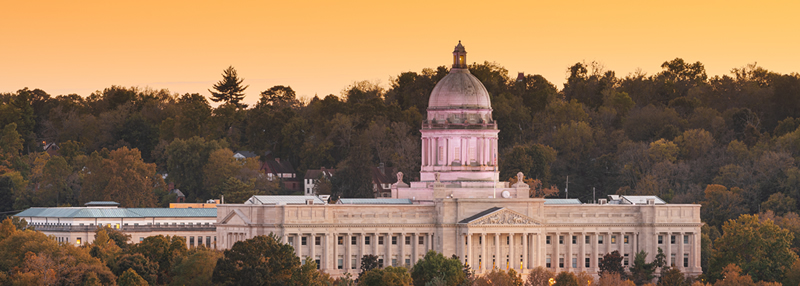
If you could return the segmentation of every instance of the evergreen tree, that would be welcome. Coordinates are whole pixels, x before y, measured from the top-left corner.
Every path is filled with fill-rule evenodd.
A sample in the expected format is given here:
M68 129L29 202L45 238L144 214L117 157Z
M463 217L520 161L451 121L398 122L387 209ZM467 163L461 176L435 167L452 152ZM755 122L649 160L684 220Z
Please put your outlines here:
M249 86L242 86L243 79L239 78L234 67L230 66L222 72L223 79L214 85L213 90L209 89L212 95L211 101L218 102L224 101L243 108L247 106L239 103L244 99L244 92Z

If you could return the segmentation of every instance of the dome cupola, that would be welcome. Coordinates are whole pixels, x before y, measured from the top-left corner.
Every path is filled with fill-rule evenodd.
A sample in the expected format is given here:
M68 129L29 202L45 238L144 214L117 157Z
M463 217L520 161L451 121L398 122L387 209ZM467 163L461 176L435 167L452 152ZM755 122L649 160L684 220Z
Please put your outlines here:
M490 97L484 85L474 76L469 72L466 62L466 52L464 47L460 41L453 51L454 62L451 70L449 74L440 80L434 88L429 98L428 110L467 109L491 109Z

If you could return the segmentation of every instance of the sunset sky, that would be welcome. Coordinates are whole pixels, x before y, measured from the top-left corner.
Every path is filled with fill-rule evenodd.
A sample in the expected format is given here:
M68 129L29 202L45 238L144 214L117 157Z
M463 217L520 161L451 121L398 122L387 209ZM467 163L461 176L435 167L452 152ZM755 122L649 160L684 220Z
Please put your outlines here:
M800 1L383 1L83 1L4 1L0 9L0 92L12 92L25 87L42 89L53 95L76 93L85 96L113 85L164 88L174 93L200 93L209 97L208 89L221 78L221 72L230 65L235 67L248 85L246 103L256 102L260 92L274 85L289 85L303 98L337 93L355 81L377 81L387 88L391 78L403 72L451 64L452 48L461 40L467 51L469 62L493 61L507 68L513 77L518 72L541 74L560 88L566 76L567 67L579 61L598 61L621 77L640 69L649 74L659 72L661 62L679 57L691 62L701 61L710 76L728 74L731 69L754 63L778 73L800 72Z

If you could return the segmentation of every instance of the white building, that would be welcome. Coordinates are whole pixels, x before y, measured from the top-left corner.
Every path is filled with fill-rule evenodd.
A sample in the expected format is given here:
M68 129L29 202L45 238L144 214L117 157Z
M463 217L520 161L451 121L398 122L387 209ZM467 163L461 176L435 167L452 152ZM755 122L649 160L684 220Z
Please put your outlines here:
M430 96L427 117L422 126L422 152L421 181L404 184L400 173L391 190L391 199L342 199L338 204L328 204L313 196L255 196L243 204L218 205L217 231L221 248L229 248L236 242L259 235L276 234L294 246L298 257L312 257L322 269L334 276L350 273L357 276L361 257L368 254L377 255L383 265L413 265L430 249L448 256L456 255L479 274L498 268L527 273L534 267L542 266L558 272L565 271L599 273L598 263L603 255L616 250L623 254L625 266L632 264L636 251L645 250L652 262L660 247L674 266L687 274L700 275L700 205L667 204L655 197L624 196L594 204L583 204L575 199L546 199L529 197L529 187L523 183L511 184L499 181L497 165L497 123L493 120L488 91L467 69L465 48L459 43L453 52L454 64L450 74L440 80Z
M119 208L117 202L88 202L85 207L56 207L30 208L14 216L24 219L37 230L47 235L52 235L60 242L72 243L79 246L93 242L95 233L99 228L108 227L116 229L132 237L130 242L135 243L141 242L145 237L158 235L183 236L186 240L187 246L192 247L202 245L215 248L217 243L216 224L217 208Z

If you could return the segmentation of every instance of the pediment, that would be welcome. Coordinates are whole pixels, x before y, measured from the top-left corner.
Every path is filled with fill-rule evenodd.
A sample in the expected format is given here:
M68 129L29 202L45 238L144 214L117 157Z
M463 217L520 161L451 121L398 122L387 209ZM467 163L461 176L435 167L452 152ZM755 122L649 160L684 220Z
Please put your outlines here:
M478 215L471 217L461 222L471 226L501 225L539 225L542 223L537 220L512 210L505 208L494 208L478 214Z
M234 210L227 214L219 223L220 224L237 225L248 225L252 224L248 217L238 209L234 209Z

